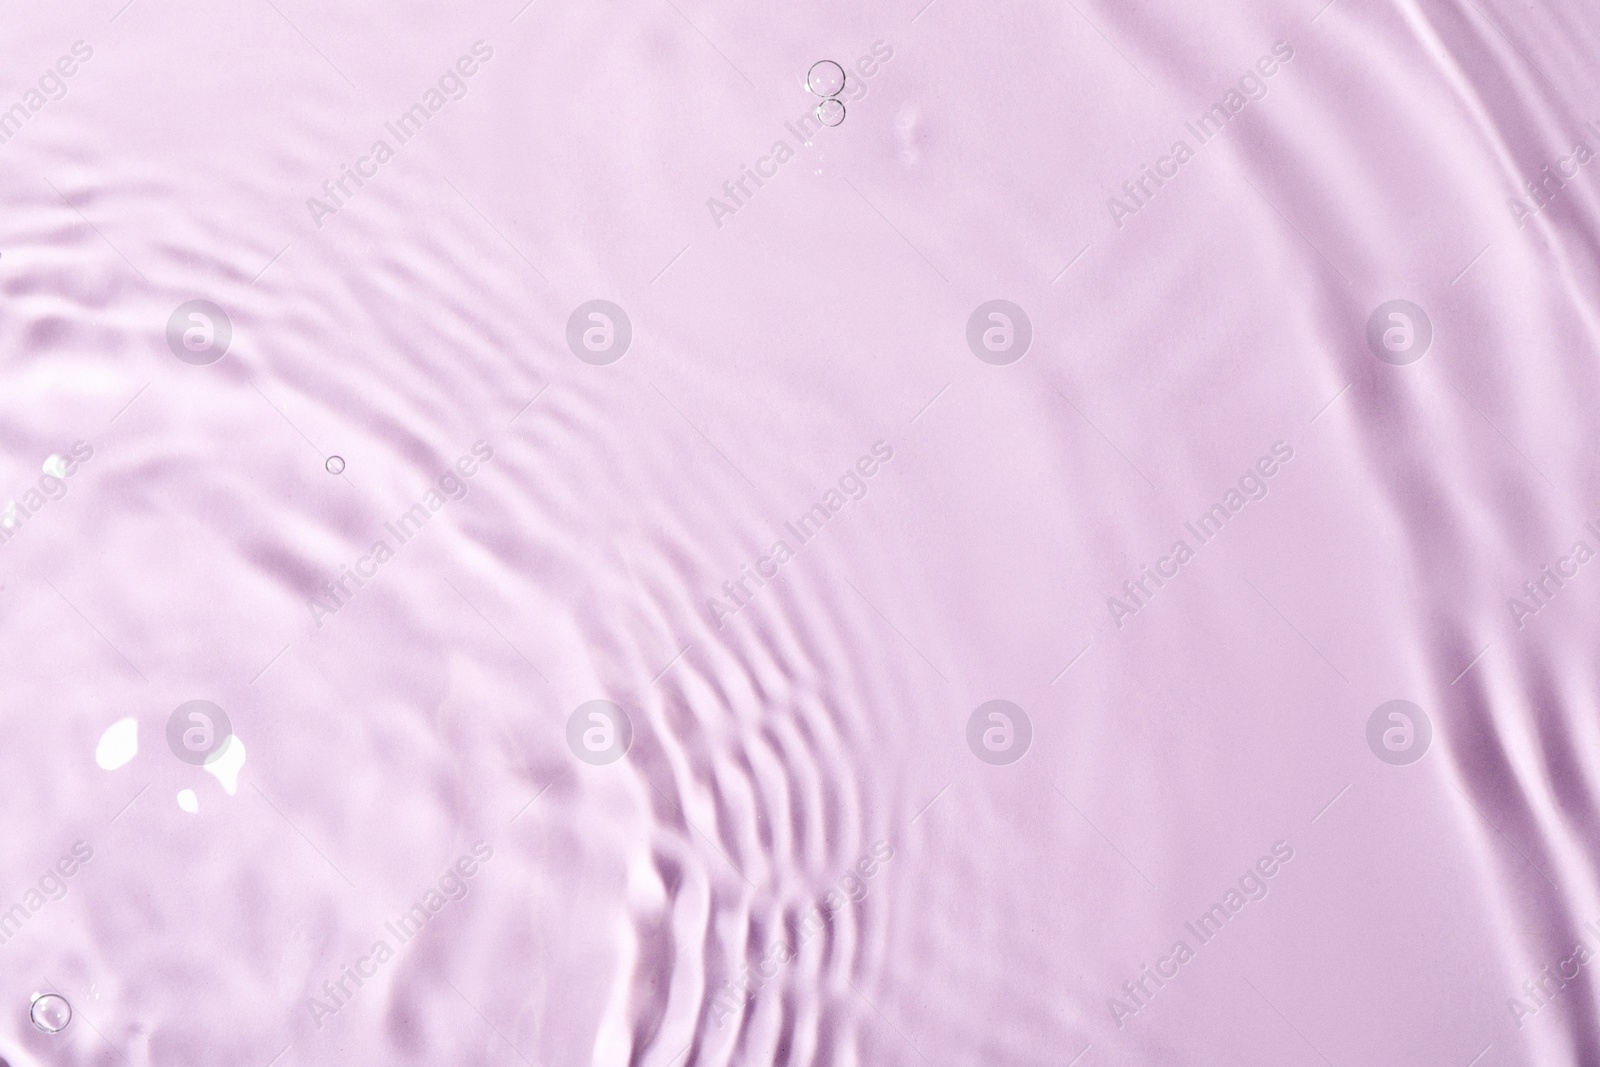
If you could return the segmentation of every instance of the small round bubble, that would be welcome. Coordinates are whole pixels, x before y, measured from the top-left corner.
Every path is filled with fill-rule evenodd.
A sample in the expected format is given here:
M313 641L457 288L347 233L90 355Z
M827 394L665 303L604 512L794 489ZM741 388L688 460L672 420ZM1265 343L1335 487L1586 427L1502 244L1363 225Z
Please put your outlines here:
M835 99L827 99L817 106L816 113L818 119L824 126L836 127L844 121L846 114L845 106L839 101Z
M340 456L334 455L328 457L325 464L325 467L329 474L340 475L345 469L346 465L345 460Z
M30 1019L35 1027L44 1033L57 1033L64 1029L70 1021L72 1014L70 1005L66 999L54 993L47 993L34 996L30 1011Z
M817 96L833 97L842 91L846 77L844 70L838 63L831 60L825 60L814 63L807 75L807 89Z

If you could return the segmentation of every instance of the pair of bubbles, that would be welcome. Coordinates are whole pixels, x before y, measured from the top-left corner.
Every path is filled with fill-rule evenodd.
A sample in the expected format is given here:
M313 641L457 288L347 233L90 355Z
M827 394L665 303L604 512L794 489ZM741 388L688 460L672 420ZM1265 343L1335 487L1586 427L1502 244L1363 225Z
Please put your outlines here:
M824 98L815 111L818 121L826 126L835 127L841 124L846 116L845 106L838 98L846 83L846 75L842 66L833 60L823 60L814 64L807 73L806 87L812 94Z

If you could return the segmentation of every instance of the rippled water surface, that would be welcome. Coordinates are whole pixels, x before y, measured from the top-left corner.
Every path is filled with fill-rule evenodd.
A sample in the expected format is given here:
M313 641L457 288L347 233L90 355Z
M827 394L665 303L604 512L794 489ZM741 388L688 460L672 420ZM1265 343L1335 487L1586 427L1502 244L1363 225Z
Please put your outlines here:
M1589 4L1386 0L740 5L714 0L433 4L8 0L0 17L0 1061L38 1065L1027 1065L1600 1064L1600 705L1595 653L1600 611L1600 296L1600 18Z

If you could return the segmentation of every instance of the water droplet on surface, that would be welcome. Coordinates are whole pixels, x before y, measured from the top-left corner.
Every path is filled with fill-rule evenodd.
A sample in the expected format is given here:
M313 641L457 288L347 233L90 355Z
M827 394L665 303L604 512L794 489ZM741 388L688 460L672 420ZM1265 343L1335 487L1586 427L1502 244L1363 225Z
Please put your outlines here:
M30 1011L30 1018L36 1028L46 1033L57 1033L64 1029L70 1021L72 1013L70 1005L65 998L53 993L35 994Z
M183 789L177 795L177 802L180 809L191 814L198 813L198 799L193 790Z
M239 773L245 763L246 753L241 739L236 735L230 735L221 749L204 764L204 769L217 778L229 796L233 796L236 792Z
M845 106L839 101L835 99L827 99L817 106L816 113L818 119L824 126L836 127L844 121L846 114Z
M96 748L95 757L98 766L108 771L118 769L132 760L138 753L138 723L135 717L126 717L116 722L103 733Z
M328 457L326 461L325 466L326 470L331 474L337 475L342 473L346 466L345 461L342 457L336 455Z
M834 97L843 89L846 76L841 65L831 60L825 60L814 63L807 75L807 89L815 95L826 97Z

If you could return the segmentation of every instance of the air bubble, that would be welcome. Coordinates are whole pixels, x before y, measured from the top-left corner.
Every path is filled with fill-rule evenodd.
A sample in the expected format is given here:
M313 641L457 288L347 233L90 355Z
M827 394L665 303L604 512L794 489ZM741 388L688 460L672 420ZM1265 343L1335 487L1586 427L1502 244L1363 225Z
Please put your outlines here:
M817 96L830 97L837 96L844 86L846 76L842 66L828 59L814 63L807 75L807 89Z
M330 474L339 475L344 471L346 464L344 459L336 455L332 455L326 460L325 467Z
M35 1027L44 1033L57 1033L64 1029L70 1021L72 1014L70 1005L65 998L53 993L35 994L30 1011L30 1019Z
M836 127L844 121L846 113L845 106L839 101L835 99L827 99L817 106L816 113L818 119L824 126Z

